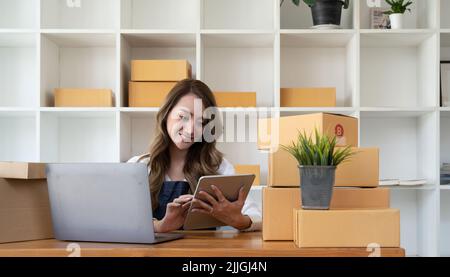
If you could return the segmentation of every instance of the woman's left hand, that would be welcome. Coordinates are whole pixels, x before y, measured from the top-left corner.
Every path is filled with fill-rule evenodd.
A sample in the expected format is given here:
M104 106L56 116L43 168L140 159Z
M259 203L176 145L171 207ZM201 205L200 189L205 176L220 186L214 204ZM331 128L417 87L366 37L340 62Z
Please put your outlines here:
M251 219L247 216L242 214L242 209L244 205L246 197L246 193L244 191L242 187L239 192L239 196L237 200L233 202L228 201L221 192L216 186L212 185L212 189L216 197L216 198L204 191L201 191L199 194L205 199L203 201L196 198L191 201L197 205L192 211L211 215L217 219L228 225L240 230L246 229L250 227L252 223Z

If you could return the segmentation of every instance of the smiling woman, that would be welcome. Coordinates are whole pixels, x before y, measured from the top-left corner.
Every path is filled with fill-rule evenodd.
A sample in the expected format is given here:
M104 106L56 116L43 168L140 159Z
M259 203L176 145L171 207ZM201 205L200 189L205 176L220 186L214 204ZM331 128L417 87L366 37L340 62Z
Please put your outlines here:
M167 232L176 230L182 227L198 181L200 177L210 175L229 175L234 174L234 168L216 148L216 141L209 136L215 138L220 135L221 127L220 118L212 116L206 116L205 110L214 112L216 108L216 101L209 87L201 81L189 79L181 81L170 91L157 115L156 134L148 154L132 158L127 162L144 162L148 164L149 172L149 182L155 219L154 224L156 232ZM216 195L209 197L210 201L200 203L202 208L196 212L209 213L226 224L241 230L259 230L261 226L261 213L257 204L248 199L244 201L246 195L241 195L236 202L221 201L221 192L216 190Z

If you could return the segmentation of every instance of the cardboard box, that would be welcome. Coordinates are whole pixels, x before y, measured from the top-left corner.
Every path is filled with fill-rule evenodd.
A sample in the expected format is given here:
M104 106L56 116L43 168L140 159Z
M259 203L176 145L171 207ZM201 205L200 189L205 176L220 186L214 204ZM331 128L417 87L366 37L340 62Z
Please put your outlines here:
M383 209L375 210L371 209L361 210L331 210L327 211L307 210L298 209L294 211L293 221L294 227L294 242L299 247L362 247L366 248L370 243L375 243L382 247L400 247L400 212L396 209Z
M179 81L188 78L192 78L192 69L190 63L186 60L131 60L131 81Z
M0 162L0 178L24 179L46 179L46 174L45 163L37 163L15 162Z
M338 115L326 113L311 114L274 118L258 119L258 148L262 150L269 150L274 151L278 149L280 144L285 145L291 144L293 141L297 141L299 131L304 132L314 138L314 130L317 129L321 133L327 134L331 136L336 136L337 140L337 146L349 146L358 147L358 119L353 117L342 115Z
M113 98L112 91L108 89L80 89L62 88L58 88L54 90L55 107L113 107Z
M8 179L0 178L0 243L44 239L49 239L54 237L52 227L50 207L48 196L47 185L46 179L25 180L17 179Z
M280 93L280 106L283 107L336 107L336 88L281 88Z
M256 92L214 92L214 94L216 101L218 107L256 107Z
M256 185L260 185L260 165L234 165L235 173L238 174L255 174L255 178L253 183L254 187Z
M377 187L379 183L379 148L352 148L356 153L351 159L339 165L336 170L335 182L335 186L340 187ZM267 185L275 187L299 187L301 181L297 161L286 151L280 148L277 152L269 153L269 164Z
M129 107L160 107L164 102L167 95L171 90L178 82L137 82L129 81Z
M299 209L301 206L301 192L300 188L279 188L265 187L263 191L263 240L293 240L293 209ZM387 188L334 188L330 209L362 209L366 208L375 209L385 209L390 207L390 190Z

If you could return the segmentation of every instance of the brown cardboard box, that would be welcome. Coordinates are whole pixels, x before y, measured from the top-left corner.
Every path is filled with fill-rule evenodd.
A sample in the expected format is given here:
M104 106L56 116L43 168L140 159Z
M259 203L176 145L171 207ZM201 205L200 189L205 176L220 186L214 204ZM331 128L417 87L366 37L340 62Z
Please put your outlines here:
M280 93L280 106L283 107L336 107L336 88L281 88Z
M0 178L0 243L54 238L52 227L50 208L48 196L47 185L46 179L25 180L17 179L8 179Z
M263 240L293 240L293 225L292 221L293 213L293 209L299 209L301 206L301 192L300 188L278 188L268 187L263 189ZM347 209L358 208L385 209L390 207L390 190L386 188L334 188L333 195L330 209Z
M170 90L175 86L177 82L137 82L129 81L129 107L159 107L163 104L166 97Z
M339 165L336 170L335 186L354 187L377 187L379 183L379 148L353 148L356 153L351 159ZM299 187L300 183L300 177L297 160L286 151L280 148L277 152L269 153L269 164L267 185L275 187Z
M45 164L43 163L37 163L15 162L0 162L0 178L24 179L46 179Z
M324 133L332 136L336 136L337 140L337 146L349 146L358 147L358 119L350 116L330 114L326 113L310 114L275 118L259 119L258 124L258 148L262 150L275 150L279 148L279 145L287 145L292 143L292 141L297 141L299 131L304 132L309 135L310 133L314 138L314 130L317 128L320 133Z
M214 94L216 101L218 107L256 107L256 92L214 92Z
M82 89L60 88L54 89L55 107L113 107L113 98L112 91L108 89Z
M178 81L188 78L192 78L192 71L190 63L186 60L131 60L131 81Z
M376 210L372 209L360 210L331 210L327 211L307 210L298 209L294 211L293 223L294 225L294 242L299 247L367 247L370 243L375 243L382 247L400 247L400 212L396 209L382 209Z
M260 185L260 165L234 165L236 175L237 174L255 174L255 178L253 184L252 183L253 186L258 185Z

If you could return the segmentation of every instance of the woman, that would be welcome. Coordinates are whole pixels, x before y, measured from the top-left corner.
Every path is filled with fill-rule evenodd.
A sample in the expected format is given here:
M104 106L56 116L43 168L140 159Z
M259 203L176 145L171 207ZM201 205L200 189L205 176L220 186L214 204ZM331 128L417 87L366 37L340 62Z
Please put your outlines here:
M241 190L237 201L231 202L224 197L220 190L213 186L214 196L202 191L206 201L194 199L192 195L195 190L199 178L206 175L229 175L234 174L234 168L216 148L215 140L205 139L204 134L205 126L210 126L212 119L204 119L203 111L216 108L216 102L213 94L206 84L198 80L186 79L181 81L170 91L157 115L157 122L156 133L148 154L131 158L128 162L143 162L148 164L149 172L149 181L153 208L155 232L168 232L180 229L183 225L191 201L195 202L197 207L193 212L209 214L228 225L243 231L261 230L261 213L257 205L248 198L245 202L246 194ZM218 118L214 118L215 127L212 131L221 130ZM200 114L196 110L200 104L201 108Z

